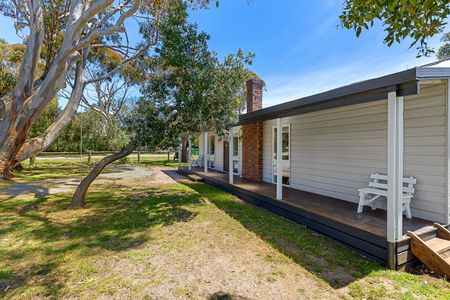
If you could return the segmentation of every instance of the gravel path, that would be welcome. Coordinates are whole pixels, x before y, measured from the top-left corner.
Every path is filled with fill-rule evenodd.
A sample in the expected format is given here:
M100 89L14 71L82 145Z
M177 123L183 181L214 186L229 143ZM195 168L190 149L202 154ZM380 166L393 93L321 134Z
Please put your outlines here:
M176 181L170 176L175 176L176 170L169 167L161 167L145 168L137 166L125 165L112 165L113 172L102 174L94 181L93 185L99 185L107 182L114 181L119 184L126 186L131 186L153 184L176 184ZM0 188L0 200L22 195L28 197L40 198L52 194L73 192L75 190L82 178L78 177L72 177L70 178L50 179L25 182L13 182L5 185Z

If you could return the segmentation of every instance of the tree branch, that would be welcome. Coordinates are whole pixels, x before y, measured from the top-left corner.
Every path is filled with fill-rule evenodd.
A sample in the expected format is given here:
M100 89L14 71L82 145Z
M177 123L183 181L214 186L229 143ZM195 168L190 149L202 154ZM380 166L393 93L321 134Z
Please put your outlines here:
M83 85L84 67L85 61L87 57L87 51L86 48L83 52L83 60L79 61L76 68L73 89L69 100L63 111L60 114L55 122L46 129L43 133L36 137L28 140L23 144L16 158L18 162L25 160L45 150L58 138L60 134L70 123L73 117L76 113L83 94L84 84Z
M35 79L39 61L44 33L43 11L40 0L33 0L28 2L33 6L30 9L30 33L27 39L26 48L18 76L18 81L16 85L15 94L18 97L22 96L26 97L32 94L34 79Z
M91 31L87 33L85 37L79 40L81 41L75 47L79 49L85 47L92 42L92 41L100 36L109 35L115 32L123 32L124 30L122 26L124 22L127 18L131 16L138 10L140 2L139 0L135 0L133 4L129 10L125 12L120 15L117 21L114 25L108 27L91 29Z
M85 84L91 84L100 81L106 80L117 72L127 63L133 60L143 53L149 49L151 45L149 44L148 44L144 47L143 47L138 51L131 56L121 61L114 69L99 77L86 80Z

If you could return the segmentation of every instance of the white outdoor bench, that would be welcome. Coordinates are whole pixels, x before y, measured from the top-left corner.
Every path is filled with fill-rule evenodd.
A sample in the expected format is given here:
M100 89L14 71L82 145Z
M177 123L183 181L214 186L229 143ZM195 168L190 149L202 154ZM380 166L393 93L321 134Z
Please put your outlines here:
M357 212L362 213L364 205L370 205L373 211L376 209L375 202L378 198L383 197L387 198L387 183L388 179L387 175L375 173L370 175L369 187L363 188L358 189L359 194L360 198L358 207ZM403 177L403 210L406 211L406 215L408 219L412 218L410 203L415 191L414 185L415 185L417 180L413 177Z

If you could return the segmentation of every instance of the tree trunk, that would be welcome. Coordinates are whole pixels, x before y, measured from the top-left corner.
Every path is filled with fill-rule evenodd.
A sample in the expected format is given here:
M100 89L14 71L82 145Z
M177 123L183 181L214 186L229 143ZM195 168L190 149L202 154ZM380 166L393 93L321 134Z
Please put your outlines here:
M186 163L188 159L188 155L187 151L188 145L188 141L187 139L183 139L182 142L181 157L181 161L182 163Z
M0 144L0 180L8 180L11 178L13 169L16 164L15 158L20 149L21 145L23 144L26 139L26 133L22 131L11 133L5 138L5 143ZM10 138L10 140L7 139Z
M83 51L84 59L77 63L75 74L75 81L70 98L64 109L53 123L42 133L36 137L28 140L22 145L18 154L15 161L19 162L23 161L46 150L60 135L63 131L71 122L76 113L81 100L84 89L83 77L85 72L85 58L88 52L85 48Z
M6 181L10 179L11 179L11 173L12 167L7 163L9 162L0 160L0 181Z
M71 208L79 208L84 207L85 203L85 196L89 188L92 183L100 174L104 168L115 161L127 156L135 150L137 146L133 145L129 145L127 148L119 152L113 154L104 158L96 165L94 167L90 172L81 182L77 188L73 196L71 203Z

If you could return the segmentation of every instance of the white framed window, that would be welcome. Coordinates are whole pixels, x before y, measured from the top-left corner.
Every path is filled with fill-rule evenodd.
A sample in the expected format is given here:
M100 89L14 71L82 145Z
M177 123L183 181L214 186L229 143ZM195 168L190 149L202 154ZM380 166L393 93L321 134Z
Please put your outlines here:
M210 168L214 168L215 166L215 136L213 135L211 135L209 139L209 161L209 166Z
M240 147L239 146L240 139L238 134L234 134L233 137L233 149L230 150L233 151L233 170L232 170L235 175L239 175L239 163L240 159L239 150Z
M282 126L282 183L286 186L290 186L290 159L291 155L290 134L290 124ZM277 127L273 125L272 132L272 182L275 183L277 182L277 165L276 167L277 161Z

